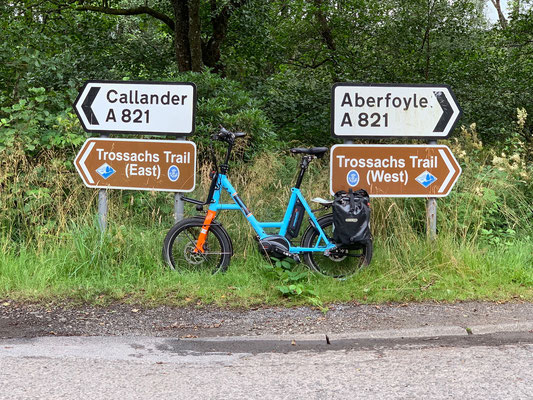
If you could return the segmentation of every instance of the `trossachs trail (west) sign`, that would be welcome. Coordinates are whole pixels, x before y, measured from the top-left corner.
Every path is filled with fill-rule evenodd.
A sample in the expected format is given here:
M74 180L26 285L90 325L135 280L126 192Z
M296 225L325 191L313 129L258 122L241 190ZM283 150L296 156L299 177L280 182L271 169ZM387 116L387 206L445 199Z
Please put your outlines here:
M370 138L391 137L399 137L422 138L430 140L447 137L455 126L462 112L450 88L445 85L405 85L339 83L332 87L331 126L331 132L334 137L366 137Z
M193 83L159 82L107 81L87 81L79 93L74 105L75 110L85 131L97 133L134 133L168 135L188 135L194 133L194 127L196 96L196 87Z
M358 189L363 188L368 191L371 196L382 197L442 197L448 195L462 171L459 165L448 147L443 145L336 145L331 149L330 158L330 190L332 194L340 190Z
M93 188L147 190L177 192L190 192L195 188L196 154L196 146L194 142L186 141L94 138L90 138L84 144L75 159L75 165L86 186Z

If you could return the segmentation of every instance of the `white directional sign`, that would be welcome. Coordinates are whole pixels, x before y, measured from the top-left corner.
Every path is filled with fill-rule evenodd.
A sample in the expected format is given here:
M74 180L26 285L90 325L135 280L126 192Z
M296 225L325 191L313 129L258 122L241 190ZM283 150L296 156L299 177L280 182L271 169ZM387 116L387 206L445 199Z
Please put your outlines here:
M121 133L137 133L171 135L186 135L194 133L194 125L196 102L196 86L192 83L160 82L104 81L88 81L81 90L73 106L85 131L90 132Z
M448 136L455 126L462 112L453 94L447 85L401 85L340 83L333 86L332 91L332 106L331 110L332 136L339 137L406 137L431 139L444 138Z

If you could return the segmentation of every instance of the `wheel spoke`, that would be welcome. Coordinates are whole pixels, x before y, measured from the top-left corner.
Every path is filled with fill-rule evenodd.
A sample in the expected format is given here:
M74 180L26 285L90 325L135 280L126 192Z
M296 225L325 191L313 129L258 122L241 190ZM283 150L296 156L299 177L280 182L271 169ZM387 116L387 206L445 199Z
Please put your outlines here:
M172 268L182 271L198 271L202 270L215 273L226 268L232 255L231 244L227 239L227 234L220 225L213 225L208 231L205 243L200 250L197 247L197 242L202 226L202 221L198 218L190 218L179 223L172 228L167 235L163 248L163 256Z
M199 254L200 255L207 261L207 254L205 254L205 252L200 249L198 249L196 243L196 239L189 234L187 230L184 231L186 237L189 241L189 242L193 247L192 252L197 255ZM193 251L197 250L196 251L196 252Z
M333 251L327 256L322 253L316 252L304 253L304 259L309 266L316 271L324 275L339 279L344 279L352 275L369 263L371 256L371 243L359 248L350 248L341 246ZM302 240L302 247L311 247L315 244L320 242L320 234L314 229L308 229ZM319 219L320 226L329 240L334 243L332 236L333 218L329 215Z

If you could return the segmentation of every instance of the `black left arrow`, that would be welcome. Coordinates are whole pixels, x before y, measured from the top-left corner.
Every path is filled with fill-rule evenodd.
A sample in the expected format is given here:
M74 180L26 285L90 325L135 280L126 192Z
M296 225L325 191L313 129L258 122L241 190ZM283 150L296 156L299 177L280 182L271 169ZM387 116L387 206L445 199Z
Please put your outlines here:
M98 87L94 86L90 88L89 92L84 101L81 107L87 119L91 125L100 125L91 107L95 99L101 88L102 87Z
M443 91L435 91L434 94L438 101L443 111L443 113L433 131L434 132L443 132L452 116L453 116L453 110L450 104L445 95Z

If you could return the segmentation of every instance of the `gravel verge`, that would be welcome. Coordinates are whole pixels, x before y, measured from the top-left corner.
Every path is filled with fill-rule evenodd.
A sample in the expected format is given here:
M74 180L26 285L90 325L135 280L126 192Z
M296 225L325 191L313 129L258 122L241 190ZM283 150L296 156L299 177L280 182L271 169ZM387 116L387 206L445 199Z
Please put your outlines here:
M224 309L211 307L197 308L192 307L182 308L162 306L154 308L145 308L123 304L115 304L103 307L93 306L73 306L26 304L6 299L0 301L0 338L28 338L44 336L145 336L190 338L199 337L313 334L325 333L346 334L368 331L421 328L435 326L463 327L467 331L471 326L514 324L533 321L533 303L515 303L465 302L448 304L436 303L421 303L372 305L346 304L330 305L327 314L311 307L285 308Z

